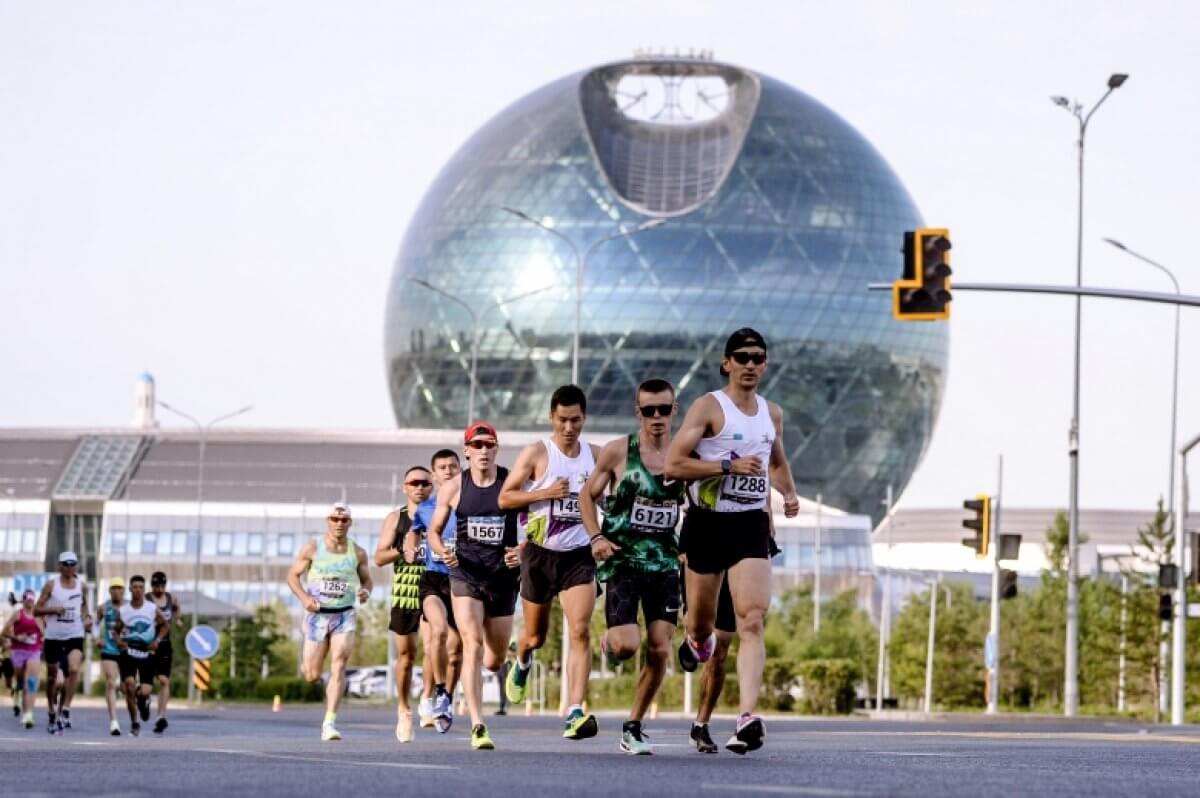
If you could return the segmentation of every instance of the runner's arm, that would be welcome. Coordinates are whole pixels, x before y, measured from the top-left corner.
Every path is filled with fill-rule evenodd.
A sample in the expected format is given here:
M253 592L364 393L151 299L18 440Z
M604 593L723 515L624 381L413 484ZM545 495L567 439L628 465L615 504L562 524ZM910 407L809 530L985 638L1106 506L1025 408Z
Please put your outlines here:
M153 642L156 648L169 636L169 626L164 615L160 609L156 609L155 616L155 620L156 636Z
M620 438L606 444L595 459L595 469L580 494L580 510L583 524L590 539L602 534L599 517L597 500L604 495L606 489L615 478L616 469L627 442L627 438Z
M15 638L12 632L16 622L19 612L14 612L9 617L0 633L0 638L15 640Z
M369 600L370 594L373 589L373 583L370 572L366 550L355 544L356 555L357 559L357 570L360 582L359 599L361 604Z
M664 475L670 479L696 480L722 475L723 471L719 462L703 461L691 455L701 440L712 427L713 412L716 407L715 400L705 396L696 401L689 409L678 433L673 437L664 466Z
M173 617L178 628L183 628L184 624L181 607L173 593L170 596L170 603Z
M315 555L316 543L310 540L302 546L287 573L287 583L292 592L299 600L302 607L309 611L314 611L310 605L319 604L304 590L301 579L311 566L312 559Z
M402 556L402 552L394 548L397 533L399 525L399 510L394 510L385 517L381 530L377 546L374 555L374 561L377 566L385 566L393 563Z
M84 627L86 633L90 633L92 626L92 617L88 609L88 595L85 584L80 579L81 601L81 617Z
M426 530L427 544L439 558L445 559L447 551L442 539L442 535L452 510L457 505L462 482L458 479L452 479L443 482L439 489L435 508L429 526Z
M565 479L560 480L550 487L535 491L526 491L522 489L523 485L534 478L539 460L545 454L545 447L538 441L523 449L511 469L498 498L498 505L503 510L523 509L539 501L566 497L569 492Z
M58 606L49 606L48 604L52 591L52 583L48 580L43 587L34 608L34 617L49 615L60 615L62 612L62 608Z
M774 403L769 403L769 408L776 435L770 454L769 473L772 486L783 495L785 516L790 518L796 516L799 511L799 502L793 477L783 444L783 429L782 410Z

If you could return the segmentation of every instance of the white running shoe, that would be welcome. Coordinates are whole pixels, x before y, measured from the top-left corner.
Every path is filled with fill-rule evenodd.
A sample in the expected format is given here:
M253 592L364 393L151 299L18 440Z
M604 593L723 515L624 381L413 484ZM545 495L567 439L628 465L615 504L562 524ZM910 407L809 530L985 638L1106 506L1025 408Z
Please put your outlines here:
M430 728L434 726L433 707L433 703L432 698L422 698L418 706L419 724L421 728Z
M398 713L397 723L395 729L395 736L398 742L403 743L413 742L414 734L411 712Z
M110 721L110 725L109 727L111 736L120 736L121 732L119 724L117 720L114 719Z
M332 723L326 723L322 725L321 736L322 741L340 741L342 738L340 734Z

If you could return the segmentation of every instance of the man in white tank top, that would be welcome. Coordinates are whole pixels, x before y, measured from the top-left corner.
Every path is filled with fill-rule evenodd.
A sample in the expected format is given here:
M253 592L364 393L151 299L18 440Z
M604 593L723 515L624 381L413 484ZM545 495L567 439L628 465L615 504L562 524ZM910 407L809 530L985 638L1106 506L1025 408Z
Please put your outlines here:
M34 609L34 617L44 617L46 625L43 657L47 667L46 685L49 717L48 729L50 733L61 733L64 728L71 729L70 708L77 686L85 633L91 631L92 619L88 608L85 582L76 573L78 558L73 551L64 551L59 556L59 574L46 581ZM64 690L61 707L57 706L55 691L60 669L64 672Z
M567 674L569 706L563 737L573 740L595 736L599 730L594 715L585 715L582 708L591 666L589 625L596 598L595 567L589 536L582 522L578 497L594 468L598 447L580 440L586 417L586 396L576 385L558 387L551 398L550 417L554 435L528 446L520 453L497 499L502 510L521 510L518 521L527 538L522 545L520 591L523 601L523 631L518 640L517 664L510 670L505 687L508 700L515 704L524 701L532 653L544 644L549 623L552 599L558 595L563 606L570 637Z
M685 638L678 651L681 668L691 671L711 657L715 647L714 624L720 587L727 574L740 640L737 663L741 713L726 747L740 755L761 747L766 732L761 718L754 714L761 685L764 662L763 625L771 595L770 548L770 487L783 493L785 513L789 518L798 514L799 502L782 442L782 412L779 406L760 397L756 392L766 368L767 345L764 337L748 327L732 333L726 344L720 372L729 379L725 388L702 396L693 403L668 452L665 471L669 478L689 480L689 505L679 539L688 599Z

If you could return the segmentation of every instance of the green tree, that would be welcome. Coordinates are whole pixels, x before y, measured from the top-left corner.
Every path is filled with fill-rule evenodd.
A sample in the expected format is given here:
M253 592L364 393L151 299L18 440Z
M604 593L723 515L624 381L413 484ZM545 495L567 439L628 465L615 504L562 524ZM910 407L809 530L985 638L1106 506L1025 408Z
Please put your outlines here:
M985 669L983 661L983 643L988 624L987 604L975 600L971 585L956 583L942 583L950 590L951 598L947 603L944 589L937 588L939 602L935 630L933 696L936 704L958 707L981 706L985 703ZM896 619L890 647L892 688L897 695L911 699L923 699L931 596L934 590L912 594Z

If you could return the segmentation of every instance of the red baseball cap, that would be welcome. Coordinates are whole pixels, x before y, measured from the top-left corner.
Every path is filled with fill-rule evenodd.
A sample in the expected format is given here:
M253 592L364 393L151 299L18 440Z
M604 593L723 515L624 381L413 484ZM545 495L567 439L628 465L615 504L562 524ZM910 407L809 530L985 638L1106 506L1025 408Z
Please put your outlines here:
M495 428L491 424L482 421L478 421L469 425L466 430L464 436L464 441L469 442L478 435L487 435L498 441L498 436Z

